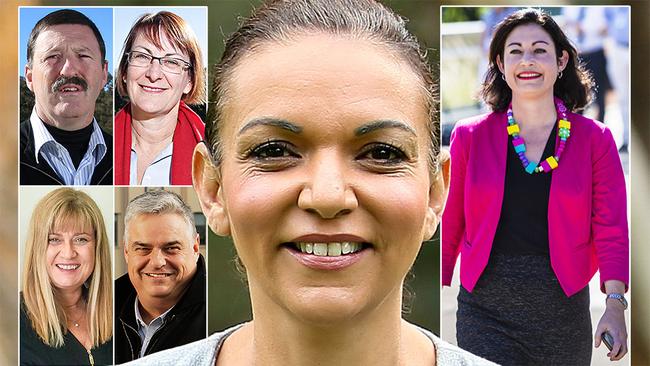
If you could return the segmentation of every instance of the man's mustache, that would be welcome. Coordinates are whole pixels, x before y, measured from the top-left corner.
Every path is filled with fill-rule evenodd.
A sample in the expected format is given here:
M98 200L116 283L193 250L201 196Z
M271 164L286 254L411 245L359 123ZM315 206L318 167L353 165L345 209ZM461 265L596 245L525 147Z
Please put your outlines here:
M78 85L83 91L87 90L88 86L87 82L83 78L76 76L61 76L52 84L51 89L52 93L56 93L63 85L72 84Z

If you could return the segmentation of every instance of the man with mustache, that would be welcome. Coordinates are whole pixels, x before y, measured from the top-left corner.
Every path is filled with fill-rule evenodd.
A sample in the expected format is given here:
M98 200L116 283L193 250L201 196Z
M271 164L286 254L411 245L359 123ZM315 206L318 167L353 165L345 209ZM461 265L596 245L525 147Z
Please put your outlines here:
M25 68L26 85L35 95L35 105L30 118L20 124L20 143L21 151L20 185L112 185L112 137L101 129L94 117L95 103L107 80L108 66L104 41L96 25L86 15L74 10L64 9L50 13L38 21L32 30L27 45L27 64Z

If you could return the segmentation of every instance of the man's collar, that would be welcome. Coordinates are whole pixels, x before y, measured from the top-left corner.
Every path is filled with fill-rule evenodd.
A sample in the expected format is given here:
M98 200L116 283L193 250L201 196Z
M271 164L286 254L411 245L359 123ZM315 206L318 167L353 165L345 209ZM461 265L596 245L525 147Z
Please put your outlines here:
M166 317L169 313L174 307L175 306L172 306L160 315L157 317L151 320L148 325L145 321L144 321L139 309L139 301L137 296L136 296L134 304L134 309L135 313L136 323L139 327L146 326L151 324L157 319L161 319L159 320L164 321Z
M39 163L40 148L47 143L57 143L45 126L45 122L39 117L36 111L36 107L34 107L30 116L30 122L34 137L34 151L36 162ZM92 122L93 126L93 130L91 139L89 146L91 152L95 153L96 163L97 164L102 160L107 151L106 142L104 139L102 132L94 116Z

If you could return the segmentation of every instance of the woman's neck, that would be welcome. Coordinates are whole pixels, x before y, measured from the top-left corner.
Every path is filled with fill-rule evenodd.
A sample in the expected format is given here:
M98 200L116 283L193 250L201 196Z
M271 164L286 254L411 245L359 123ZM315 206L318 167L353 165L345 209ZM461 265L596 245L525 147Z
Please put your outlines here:
M271 366L318 365L364 365L381 366L410 365L435 365L435 350L431 340L413 326L401 319L401 302L398 297L397 301L386 301L370 314L359 313L350 319L332 323L324 320L314 323L299 318L276 306L267 307L259 312L254 312L254 321L247 324L227 339L219 356L217 365L267 365Z
M519 126L526 129L535 129L547 127L554 124L557 118L557 114L553 96L554 95L550 94L548 96L533 98L519 98L513 95L512 100L512 105L513 117Z
M178 115L178 105L164 116L149 116L142 113L132 112L132 124L134 144L136 146L142 145L155 146L163 144L165 146L170 143L177 123Z
M73 308L77 307L79 304L83 304L83 293L81 288L73 290L65 290L57 289L57 297L62 306L66 309Z

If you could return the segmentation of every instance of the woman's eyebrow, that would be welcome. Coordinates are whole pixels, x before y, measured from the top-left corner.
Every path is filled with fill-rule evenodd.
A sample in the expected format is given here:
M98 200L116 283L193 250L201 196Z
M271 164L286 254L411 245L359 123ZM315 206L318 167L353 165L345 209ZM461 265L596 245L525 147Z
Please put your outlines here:
M408 132L414 136L417 136L416 131L412 127L407 124L403 122L391 120L379 120L367 123L355 129L354 134L358 136L364 135L379 129L394 128L400 129L404 131Z
M286 120L274 118L266 117L256 118L248 122L239 130L238 135L240 135L247 130L257 126L265 126L278 127L280 128L296 134L300 134L302 132L303 128Z

